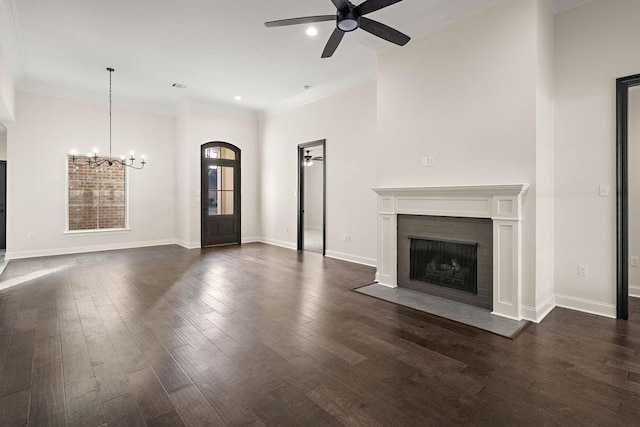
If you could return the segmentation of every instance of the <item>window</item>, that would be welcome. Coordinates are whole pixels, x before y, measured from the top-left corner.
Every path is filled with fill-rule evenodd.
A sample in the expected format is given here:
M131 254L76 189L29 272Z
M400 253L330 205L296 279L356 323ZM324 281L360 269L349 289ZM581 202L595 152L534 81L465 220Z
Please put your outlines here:
M68 231L123 229L127 227L126 202L126 171L117 167L116 165L110 166L106 164L97 168L93 168L86 165L88 157L76 156L76 164L68 157L68 222L67 227Z

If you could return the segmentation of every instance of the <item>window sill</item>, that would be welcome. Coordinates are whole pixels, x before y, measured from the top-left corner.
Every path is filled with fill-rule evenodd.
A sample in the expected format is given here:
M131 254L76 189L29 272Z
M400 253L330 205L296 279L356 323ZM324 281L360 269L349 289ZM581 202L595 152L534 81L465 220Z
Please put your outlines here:
M118 229L111 229L89 230L84 230L64 231L63 234L70 237L89 236L95 235L118 234L125 234L130 232L130 228L120 228Z

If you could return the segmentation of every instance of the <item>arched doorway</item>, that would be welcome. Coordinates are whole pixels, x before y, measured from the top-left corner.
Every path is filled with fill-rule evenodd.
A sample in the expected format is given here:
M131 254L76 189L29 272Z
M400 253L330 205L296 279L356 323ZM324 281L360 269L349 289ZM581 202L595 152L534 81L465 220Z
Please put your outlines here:
M240 192L241 166L240 156L242 151L237 147L231 144L223 142L210 142L202 145L201 150L201 247L241 243L241 196Z

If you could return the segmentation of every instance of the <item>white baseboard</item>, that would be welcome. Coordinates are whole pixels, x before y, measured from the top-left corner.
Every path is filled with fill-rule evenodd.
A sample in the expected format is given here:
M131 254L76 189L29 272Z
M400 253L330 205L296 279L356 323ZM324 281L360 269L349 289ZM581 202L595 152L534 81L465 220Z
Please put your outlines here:
M593 314L616 319L616 306L613 304L602 303L602 302L556 294L555 299L556 306Z
M186 249L197 249L201 248L201 243L199 242L188 242L184 240L178 240L177 239L176 244Z
M38 250L32 251L8 251L5 255L5 260L10 260L65 255L83 253L127 249L169 245L176 244L176 239L165 239L165 240L134 242L129 242L112 244L74 247Z
M544 302L540 304L536 308L525 306L521 306L521 314L523 319L531 321L535 323L540 323L556 306L555 295L550 295Z
M631 297L640 298L640 286L634 286L630 285L629 288L629 296Z
M9 261L7 260L2 260L4 261L0 261L0 276L1 276L4 270L8 264Z
M244 237L241 239L241 243L243 244L252 243L261 242L261 241L260 237L255 236L252 236L248 237Z
M257 240L260 242L267 244L281 247L294 250L297 250L297 244L283 241L279 241L279 240L262 237Z
M336 259L355 263L373 267L376 267L377 262L376 259L369 258L333 251L327 250L325 254L327 257Z

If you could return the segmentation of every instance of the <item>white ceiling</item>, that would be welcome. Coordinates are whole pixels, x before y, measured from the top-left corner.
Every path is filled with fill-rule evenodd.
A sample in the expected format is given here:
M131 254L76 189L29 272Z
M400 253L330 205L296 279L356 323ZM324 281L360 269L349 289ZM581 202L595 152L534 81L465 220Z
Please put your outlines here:
M189 103L215 109L256 112L277 108L291 100L305 95L305 84L311 92L330 86L338 87L341 79L356 79L368 75L366 71L375 68L377 52L394 47L361 31L347 35L333 58L321 59L320 55L335 24L331 22L316 24L320 34L313 39L305 35L306 25L265 29L264 21L294 17L336 13L330 0L69 0L0 0L1 23L6 29L0 32L0 41L14 70L19 70L18 87L22 89L101 102L107 100L108 66L114 67L114 104L134 106L167 112L175 112ZM414 37L419 36L493 4L497 0L405 0L369 16ZM556 13L589 0L549 0ZM173 82L187 84L187 89L171 88ZM7 36L7 31L14 26L15 34ZM237 94L244 98L239 102L233 99Z

